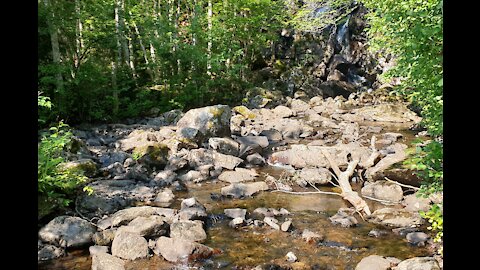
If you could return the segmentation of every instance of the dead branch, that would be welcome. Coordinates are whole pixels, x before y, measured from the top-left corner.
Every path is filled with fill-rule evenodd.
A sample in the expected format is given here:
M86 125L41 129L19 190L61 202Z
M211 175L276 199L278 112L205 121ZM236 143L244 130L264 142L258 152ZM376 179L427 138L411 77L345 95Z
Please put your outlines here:
M420 190L420 188L409 185L403 184L400 183L390 179L386 177L384 177L387 181L391 182L403 187L410 188L414 190Z

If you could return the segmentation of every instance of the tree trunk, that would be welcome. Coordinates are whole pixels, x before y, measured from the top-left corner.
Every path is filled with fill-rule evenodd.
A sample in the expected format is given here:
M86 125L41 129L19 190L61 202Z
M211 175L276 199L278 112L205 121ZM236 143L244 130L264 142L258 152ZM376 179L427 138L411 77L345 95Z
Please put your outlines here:
M58 31L55 26L53 22L47 16L47 23L50 34L51 39L52 53L53 63L57 66L57 70L55 74L56 91L58 98L58 106L60 111L64 110L63 109L63 98L64 82L62 74L59 69L61 65L61 56L59 48L59 44ZM47 9L50 9L50 5L48 0L43 0L44 4ZM50 10L51 17L55 19L55 14Z
M150 67L150 63L148 59L148 55L146 51L146 49L144 45L143 40L137 25L136 25L135 21L132 21L132 24L135 30L135 32L138 38L139 44L141 48L146 66L147 73L148 73L152 80L154 80L154 76L151 68ZM151 47L151 44L150 45Z
M112 79L112 87L113 93L112 91L113 102L113 106L112 111L114 118L118 115L119 105L118 91L117 78L117 65L116 61L112 61L111 63L112 69L111 67Z
M122 59L122 54L121 35L119 9L121 6L121 0L116 0L115 11L115 19L116 39L116 43L117 47L116 54L116 59L112 63L112 83L113 111L113 116L116 117L118 113L119 100L118 95L117 73L119 68L121 67Z
M76 54L74 60L74 66L77 70L80 64L80 58L84 47L82 35L83 27L81 17L81 5L80 0L75 0L75 11L77 19L76 26ZM73 77L75 76L73 73Z
M212 5L212 0L208 0L207 22L208 23L207 30L208 34L207 53L207 75L211 76L211 67L212 47L212 18L213 14Z

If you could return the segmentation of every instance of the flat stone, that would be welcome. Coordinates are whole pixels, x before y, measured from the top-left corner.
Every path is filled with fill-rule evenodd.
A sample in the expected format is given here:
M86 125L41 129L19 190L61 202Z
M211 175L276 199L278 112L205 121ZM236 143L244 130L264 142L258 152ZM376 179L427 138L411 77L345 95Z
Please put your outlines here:
M242 182L251 181L255 178L251 173L243 171L223 171L218 177L219 180L231 183L237 183Z
M125 270L125 262L121 259L107 253L96 253L92 258L92 270Z
M239 152L239 143L230 138L209 138L208 143L210 148L220 153L228 155L237 156L238 156Z
M145 238L142 237L137 234L128 232L121 232L116 234L115 239L113 240L111 249L112 251L112 255L123 259L132 260L143 258L146 258L148 255L148 244Z
M375 211L367 218L370 222L387 226L398 227L413 227L421 225L424 221L418 213L408 211L403 209L389 208L382 208Z
M232 208L230 209L224 209L224 211L225 215L233 219L236 218L240 217L244 219L246 219L245 218L247 211L246 209L238 208Z
M172 191L173 190L166 188L168 189L163 189L162 191L158 193L154 201L154 202L157 206L164 207L168 207L172 204L175 197L175 196Z
M286 118L293 116L294 113L293 112L291 109L285 106L281 105L279 105L272 110L275 116L275 117Z
M116 235L117 235L121 232L129 232L137 234L143 237L156 237L166 235L168 231L169 226L165 217L157 216L158 215L153 215L148 217L144 217L140 216L134 219L126 226L122 226L117 230Z
M406 238L409 243L416 246L425 246L425 242L430 238L426 233L422 232L411 232L406 235Z
M265 164L265 158L264 158L258 153L253 153L255 154L248 155L246 158L247 162L253 165L257 165L260 166Z
M138 217L148 217L154 215L163 216L169 219L173 218L177 212L177 210L168 208L155 207L149 206L141 206L137 207L133 207L124 209L118 211L108 218L111 221L110 226L117 226L126 224Z
M355 269L356 270L387 270L391 269L391 265L390 261L381 256L375 255L369 255L371 256L364 257L357 265Z
M415 212L423 211L427 211L430 209L431 205L430 206L431 201L429 198L417 197L417 193L413 194L412 194L404 196L404 200L402 201L402 205L406 206L405 207L404 209L408 211Z
M314 185L317 184L327 184L331 181L332 177L332 176L328 169L324 168L303 168L298 174L300 180L304 180Z
M395 270L439 270L441 269L436 260L432 257L415 257L400 262L394 269Z

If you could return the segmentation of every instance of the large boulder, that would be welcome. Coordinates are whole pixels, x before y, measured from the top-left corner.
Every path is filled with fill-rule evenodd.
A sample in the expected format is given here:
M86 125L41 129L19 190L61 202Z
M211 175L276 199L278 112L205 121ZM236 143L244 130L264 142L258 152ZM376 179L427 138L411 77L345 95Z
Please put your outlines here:
M64 163L59 164L58 167L60 171L71 171L83 173L84 175L88 177L94 177L98 170L98 166L97 165L93 160L89 159L78 159L80 160L71 161Z
M162 216L168 219L170 219L174 217L177 211L178 210L168 208L164 208L148 206L140 206L138 207L133 207L120 210L115 213L111 216L107 218L100 220L97 224L98 227L102 229L107 229L107 228L126 224L138 217L148 217L154 215Z
M237 142L230 138L211 138L208 140L209 146L210 148L220 153L228 155L237 156L238 156L239 152L239 145Z
M125 263L123 260L112 255L107 253L96 253L92 258L92 270L125 270Z
M244 160L237 157L220 153L212 150L209 150L202 148L198 149L195 149L189 152L187 158L189 166L193 168L197 168L201 166L208 165L213 165L216 167L220 167L232 170Z
M190 133L189 129L196 129L202 134L204 138L215 137L230 137L230 126L231 110L229 106L225 105L217 105L189 110L177 123L177 135L182 138L187 138L192 139L189 133Z
M245 182L253 180L256 176L257 175L252 172L244 169L245 170L226 171L222 172L218 177L219 180L231 183ZM238 169L240 168L235 168Z
M207 237L205 230L203 228L203 222L199 220L183 220L177 221L172 223L170 227L170 238L180 238L191 241L196 242L203 242Z
M406 206L405 207L404 209L408 211L414 212L423 211L427 211L430 209L431 205L430 206L431 201L429 198L417 197L418 193L416 193L404 196L404 200L402 201L402 205Z
M307 185L303 183L305 182L310 183L314 185L317 184L328 184L331 180L332 176L328 169L324 168L303 168L298 174L298 176L297 183L302 186L306 186Z
M376 199L383 200L396 203L400 202L403 198L403 191L401 187L393 182L383 180L381 181L377 181L372 183L366 182L364 187L360 190L362 195L371 197Z
M146 258L148 255L148 244L145 238L135 233L125 232L120 232L116 234L114 241L113 239L111 250L112 250L112 255L123 259L132 260L143 258Z
M269 189L268 185L264 182L262 181L258 181L260 182L246 183L232 183L231 185L221 188L221 194L225 196L231 196L235 198L238 198L251 196L256 193L260 191L264 191Z
M364 107L352 110L352 112L356 114L361 116L367 120L372 121L386 122L403 123L412 122L417 123L421 121L421 117L418 116L405 105L400 103L394 104L382 104L370 106L364 106Z
M155 247L153 250L155 254L160 255L168 261L171 262L176 262L189 260L204 259L210 257L213 253L213 249L201 244L181 238L170 238L161 236L156 242Z
M403 261L399 263L396 267L392 268L394 270L439 270L441 269L437 261L432 257L415 257Z
M198 201L195 197L191 197L191 198L184 199L181 203L181 207L178 216L180 220L198 220L196 219L202 220L206 218L207 214L205 206Z
M40 239L45 242L50 243L54 245L63 247L67 248L74 247L81 247L92 243L92 235L96 232L96 228L89 222L85 220L78 217L66 216L60 216L55 218L42 228L40 230L38 234Z
M130 222L127 226L122 226L117 230L116 235L122 232L129 232L137 234L144 237L156 237L166 235L168 232L169 226L165 217L155 215L151 215L153 216L145 217L141 216L137 217Z

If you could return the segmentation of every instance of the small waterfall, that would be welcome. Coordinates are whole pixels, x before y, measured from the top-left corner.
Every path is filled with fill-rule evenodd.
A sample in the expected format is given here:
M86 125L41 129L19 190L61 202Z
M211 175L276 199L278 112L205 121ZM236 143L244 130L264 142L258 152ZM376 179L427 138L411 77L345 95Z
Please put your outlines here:
M349 15L345 23L341 25L337 33L336 39L339 45L341 45L342 49L347 47L347 46L349 42L348 29L349 31L348 26L350 18L350 15Z

